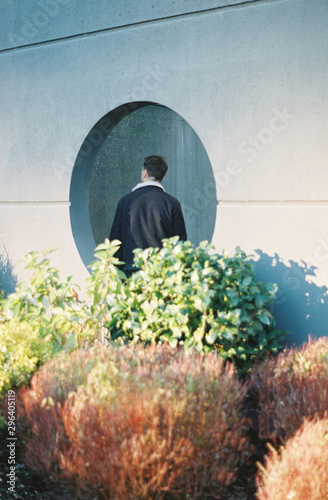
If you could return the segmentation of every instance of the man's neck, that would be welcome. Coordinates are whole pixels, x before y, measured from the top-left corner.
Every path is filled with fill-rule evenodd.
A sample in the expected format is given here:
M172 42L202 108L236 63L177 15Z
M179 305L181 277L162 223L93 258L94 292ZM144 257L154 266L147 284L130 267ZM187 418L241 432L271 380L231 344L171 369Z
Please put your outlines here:
M149 178L146 180L144 180L140 183L135 186L132 190L133 191L135 191L137 189L149 186L153 186L161 188L164 192L165 190L161 183L157 180L150 180Z
M143 182L149 182L149 181L161 183L160 180L156 179L157 178L150 176L145 177L142 181Z

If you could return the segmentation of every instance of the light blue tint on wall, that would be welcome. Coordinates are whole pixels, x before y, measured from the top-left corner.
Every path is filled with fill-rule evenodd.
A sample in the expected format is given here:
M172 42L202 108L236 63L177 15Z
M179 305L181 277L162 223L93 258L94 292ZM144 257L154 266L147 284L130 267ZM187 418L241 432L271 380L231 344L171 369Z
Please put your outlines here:
M165 157L170 169L162 182L167 192L179 199L185 217L188 239L196 244L204 240L211 241L214 229L217 206L216 187L211 165L203 145L192 127L179 115L167 107L152 103L140 102L127 104L114 110L100 120L92 130L81 147L73 172L71 187L71 220L74 238L83 262L87 265L92 259L95 244L102 242L109 235L118 200L139 182L144 158L153 154Z
M168 19L183 15L188 15L234 5L243 4L246 0L163 0L159 1L149 0L44 0L0 0L0 50L27 45L41 43L45 41L65 38L123 27L131 25L137 25L160 19ZM247 0L247 3L255 2L259 0Z

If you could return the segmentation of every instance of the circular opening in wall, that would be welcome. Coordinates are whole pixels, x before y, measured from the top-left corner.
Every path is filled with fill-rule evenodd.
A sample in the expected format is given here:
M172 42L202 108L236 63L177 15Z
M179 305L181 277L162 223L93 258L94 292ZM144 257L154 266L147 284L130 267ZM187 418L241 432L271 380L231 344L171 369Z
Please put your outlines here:
M75 163L71 180L70 199L70 212L73 235L82 260L86 266L93 260L95 246L108 237L118 201L139 182L144 158L153 154L166 157L169 168L162 184L168 193L177 198L181 203L185 219L188 239L196 245L203 240L211 241L214 229L217 208L216 185L211 165L203 144L191 126L179 114L164 106L149 102L134 102L120 106L103 117L91 130L82 145Z

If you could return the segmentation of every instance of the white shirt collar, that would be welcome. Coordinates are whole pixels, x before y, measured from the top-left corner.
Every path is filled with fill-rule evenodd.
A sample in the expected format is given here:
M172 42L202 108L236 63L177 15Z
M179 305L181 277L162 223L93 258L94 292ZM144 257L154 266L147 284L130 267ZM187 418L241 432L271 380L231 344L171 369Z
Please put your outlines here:
M152 186L158 187L165 191L165 190L161 183L160 183L156 181L146 181L138 184L132 189L132 191L136 191L135 190L143 187Z

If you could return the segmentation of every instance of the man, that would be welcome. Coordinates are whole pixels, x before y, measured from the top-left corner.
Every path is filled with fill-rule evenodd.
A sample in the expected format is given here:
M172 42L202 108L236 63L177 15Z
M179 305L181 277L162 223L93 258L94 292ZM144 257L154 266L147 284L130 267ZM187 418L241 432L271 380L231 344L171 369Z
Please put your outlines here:
M160 156L153 155L145 158L141 174L141 182L134 187L131 193L127 194L120 199L116 211L110 234L110 240L119 239L122 244L116 256L125 263L124 272L128 275L137 269L133 266L134 255L133 250L137 248L162 247L162 239L177 236L182 240L187 240L184 218L179 200L166 193L161 183L167 171L168 167L166 160Z

